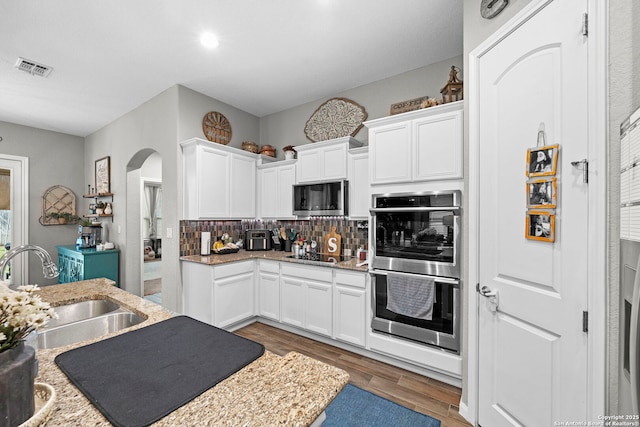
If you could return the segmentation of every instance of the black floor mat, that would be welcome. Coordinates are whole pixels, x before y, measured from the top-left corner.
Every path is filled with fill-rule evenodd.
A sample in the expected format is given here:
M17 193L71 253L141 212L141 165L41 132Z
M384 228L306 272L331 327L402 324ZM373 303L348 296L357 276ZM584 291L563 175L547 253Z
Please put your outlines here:
M155 324L60 354L54 359L57 365L111 423L117 426L146 426L160 419L188 402L258 358L265 352L263 345L185 316L179 316Z

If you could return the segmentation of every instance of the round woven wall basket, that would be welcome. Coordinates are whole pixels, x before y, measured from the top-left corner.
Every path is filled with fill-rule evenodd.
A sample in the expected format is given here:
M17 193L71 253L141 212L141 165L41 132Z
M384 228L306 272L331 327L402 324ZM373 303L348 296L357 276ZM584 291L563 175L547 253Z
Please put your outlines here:
M231 125L225 116L218 112L211 111L207 113L203 118L202 126L205 137L210 141L226 145L231 141L232 133Z

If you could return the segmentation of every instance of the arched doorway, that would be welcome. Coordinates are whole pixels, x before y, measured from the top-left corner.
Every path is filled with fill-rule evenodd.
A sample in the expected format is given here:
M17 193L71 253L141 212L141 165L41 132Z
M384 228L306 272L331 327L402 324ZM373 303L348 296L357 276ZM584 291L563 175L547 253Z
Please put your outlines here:
M126 245L128 256L123 260L126 282L125 290L139 296L145 296L145 246L152 246L154 250L154 278L162 278L162 257L160 256L155 260L156 253L161 252L161 248L156 241L162 237L158 235L158 230L162 230L157 221L157 206L154 201L150 200L154 204L153 218L148 207L147 197L145 193L145 183L154 184L161 189L162 177L162 159L159 153L152 149L142 149L131 158L127 165ZM157 293L161 293L161 280L155 283L160 286ZM161 299L155 298L155 302L161 303ZM154 243L149 237L151 231Z

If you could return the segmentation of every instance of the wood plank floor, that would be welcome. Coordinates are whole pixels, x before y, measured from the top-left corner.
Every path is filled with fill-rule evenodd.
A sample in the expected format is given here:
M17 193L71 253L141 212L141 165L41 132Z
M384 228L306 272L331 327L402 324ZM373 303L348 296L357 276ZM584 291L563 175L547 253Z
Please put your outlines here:
M441 420L441 427L467 427L471 425L458 414L458 407L461 390L445 383L338 348L257 322L234 332L240 335L263 344L267 350L281 356L293 350L345 370L350 374L350 383L409 408Z

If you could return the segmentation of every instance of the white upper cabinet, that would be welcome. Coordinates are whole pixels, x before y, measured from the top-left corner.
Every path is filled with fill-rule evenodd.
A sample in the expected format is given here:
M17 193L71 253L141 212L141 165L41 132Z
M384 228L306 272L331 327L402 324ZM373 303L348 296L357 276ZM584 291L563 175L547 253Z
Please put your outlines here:
M354 149L349 151L348 156L349 203L349 217L352 219L368 219L370 206L371 202L369 180L369 156L367 147Z
M259 218L274 218L279 219L296 218L293 214L293 185L295 184L296 168L296 160L288 160L265 165L258 166L258 182Z
M458 179L463 178L463 100L443 105L414 111L364 122L369 130L370 181L372 185L381 184L437 180Z
M297 157L297 183L305 183L332 180L340 180L347 179L348 174L347 161L347 153L349 149L354 148L361 147L363 144L351 137L345 137L297 146L296 145Z
M183 219L203 219L254 218L256 213L256 170L258 155L241 150L195 138L181 143L183 154Z
M229 184L230 192L230 211L229 216L232 218L254 218L256 214L256 199L255 195L256 183L256 170L257 160L252 157L248 157L240 155L231 155L231 171Z

